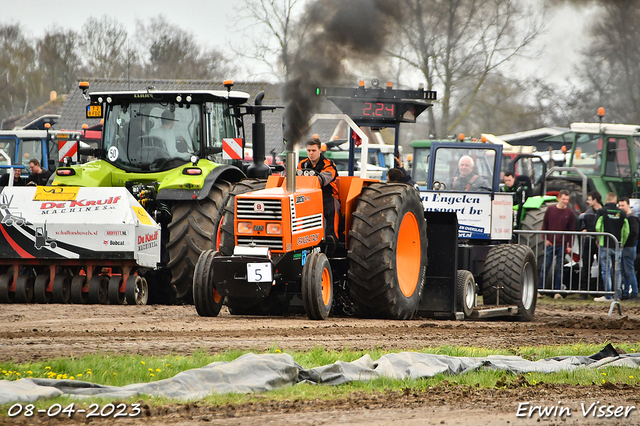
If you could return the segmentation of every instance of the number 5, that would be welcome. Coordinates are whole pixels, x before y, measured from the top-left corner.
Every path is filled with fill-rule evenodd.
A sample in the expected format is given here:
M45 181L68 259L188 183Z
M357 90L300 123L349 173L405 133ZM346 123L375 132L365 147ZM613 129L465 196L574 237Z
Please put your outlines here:
M260 269L256 269L255 272L256 278L257 276L258 281L262 280L262 275Z

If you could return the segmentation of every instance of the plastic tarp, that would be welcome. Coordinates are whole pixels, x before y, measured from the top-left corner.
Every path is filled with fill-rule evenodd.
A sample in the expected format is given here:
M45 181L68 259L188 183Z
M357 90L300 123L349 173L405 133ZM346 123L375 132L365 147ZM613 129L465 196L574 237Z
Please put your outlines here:
M0 405L15 402L31 402L37 399L66 395L81 397L94 396L114 398L125 398L138 395L162 396L182 400L198 399L212 393L238 393L263 392L300 383L325 384L337 385L354 381L366 381L382 377L397 379L432 377L439 374L455 375L483 369L508 371L518 374L533 372L547 373L582 368L596 368L604 366L619 366L640 368L640 354L618 354L611 345L607 345L603 350L591 356L563 356L534 361L527 360L517 356L461 357L410 352L387 354L374 362L368 354L352 362L339 361L333 364L307 369L298 365L289 354L246 354L230 362L216 362L203 367L182 372L171 378L154 382L134 384L120 387L100 385L81 381L25 378L17 381L0 380Z

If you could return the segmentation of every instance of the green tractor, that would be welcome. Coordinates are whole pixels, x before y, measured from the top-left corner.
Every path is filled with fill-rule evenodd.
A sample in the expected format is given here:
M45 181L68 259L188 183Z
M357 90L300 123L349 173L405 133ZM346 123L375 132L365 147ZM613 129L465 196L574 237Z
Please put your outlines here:
M93 160L81 165L68 165L58 168L50 183L54 186L107 187L126 187L161 226L161 261L157 269L145 271L149 287L149 296L154 303L190 302L194 267L202 251L215 247L219 225L219 210L223 207L234 185L248 176L266 178L270 169L264 162L264 126L261 122L261 111L276 107L260 106L264 92L256 96L256 106L246 105L250 94L231 90L233 83L225 80L227 90L213 91L209 90L163 91L149 89L142 91L114 91L87 94L88 83L81 83L80 87L89 103L86 112L88 118L104 118L104 125L99 148L84 153L92 156ZM242 142L240 130L244 136L243 118L244 114L254 114L256 118L253 124L254 146L254 163L244 172L242 166ZM224 164L226 157L237 158Z

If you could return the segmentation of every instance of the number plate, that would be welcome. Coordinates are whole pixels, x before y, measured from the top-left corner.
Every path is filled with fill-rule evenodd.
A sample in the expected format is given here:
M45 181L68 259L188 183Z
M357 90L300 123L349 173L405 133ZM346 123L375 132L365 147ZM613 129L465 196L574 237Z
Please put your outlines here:
M102 105L88 105L87 107L86 114L86 118L101 118L102 116Z
M272 275L271 263L247 263L247 276L248 282L273 282Z

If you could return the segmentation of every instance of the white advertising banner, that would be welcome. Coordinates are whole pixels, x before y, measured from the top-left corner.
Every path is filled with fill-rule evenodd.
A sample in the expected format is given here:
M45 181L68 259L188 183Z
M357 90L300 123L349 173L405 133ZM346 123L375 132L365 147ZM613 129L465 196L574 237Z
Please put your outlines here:
M500 218L494 222L491 209L496 207L490 193L464 193L421 191L420 194L425 212L456 212L459 225L458 238L469 239L495 239L494 235L501 235L500 239L511 239L510 225L505 224L505 216L511 220L511 213L505 214L506 210L512 207L512 196L508 195L510 202L504 197L500 194L495 194L500 210ZM494 223L502 231L494 233L492 228ZM505 237L508 228L509 238Z
M5 187L0 194L0 254L5 258L16 257L86 259L144 259L139 266L155 267L160 258L160 228L134 198L126 188L41 187Z

